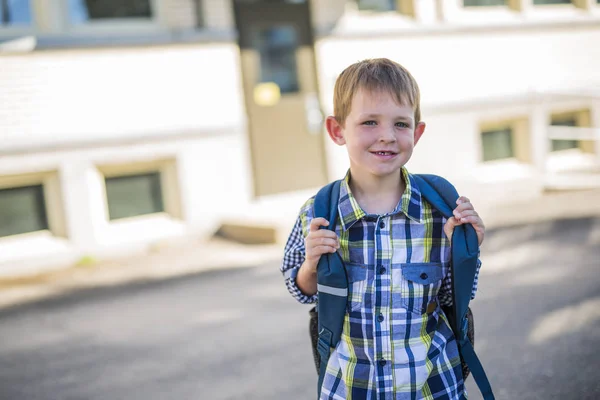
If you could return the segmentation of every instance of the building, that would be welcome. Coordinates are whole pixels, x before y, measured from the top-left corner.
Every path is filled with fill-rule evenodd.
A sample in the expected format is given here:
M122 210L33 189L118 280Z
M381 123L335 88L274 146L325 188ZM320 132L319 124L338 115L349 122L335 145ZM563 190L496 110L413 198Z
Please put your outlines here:
M331 112L333 81L345 66L362 58L389 57L405 65L419 80L427 131L409 167L414 171L444 174L479 204L536 198L548 187L579 187L599 184L600 139L600 0L291 0L287 1L227 0L0 0L0 275L23 274L76 261L86 256L105 257L136 251L170 237L211 234L220 227L239 220L261 224L287 224L308 195L327 180L343 176L347 168L344 151L325 139L322 118Z

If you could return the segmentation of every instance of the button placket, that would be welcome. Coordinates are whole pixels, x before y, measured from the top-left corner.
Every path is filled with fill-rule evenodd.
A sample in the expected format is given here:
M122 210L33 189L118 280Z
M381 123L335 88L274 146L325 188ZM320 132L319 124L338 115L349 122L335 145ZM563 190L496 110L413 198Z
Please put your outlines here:
M391 250L391 235L387 233L391 228L391 224L387 216L379 216L375 222L375 245L374 247L376 268L375 271L380 273L376 277L376 290L379 295L373 298L373 307L374 322L373 326L375 341L374 352L378 359L378 363L381 369L381 376L378 371L378 382L391 374L391 368L392 364L388 362L391 356L391 326L386 320L385 316L390 314L390 307L389 309L391 294L391 280L388 275L391 271L391 266L384 260L386 256Z

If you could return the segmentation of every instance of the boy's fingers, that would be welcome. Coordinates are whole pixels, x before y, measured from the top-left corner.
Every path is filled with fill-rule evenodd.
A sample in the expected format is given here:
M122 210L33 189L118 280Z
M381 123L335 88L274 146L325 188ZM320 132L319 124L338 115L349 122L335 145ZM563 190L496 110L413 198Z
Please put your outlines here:
M337 251L337 249L331 246L317 246L315 249L315 253L318 255L320 255L328 253L333 253Z
M468 197L463 196L461 196L457 199L456 203L458 204L467 203L471 201L467 198Z
M466 215L471 215L472 213L476 213L471 203L463 203L455 208L453 211L453 215L457 218L460 218Z
M328 226L329 224L329 220L328 222L325 218L319 217L320 218L315 218L311 220L309 228L310 231L315 232L313 231L318 231L320 226Z
M483 224L481 220L478 216L472 215L474 216L469 216L462 218L461 217L461 222L464 223L470 223L474 225L474 226L478 226L483 227Z
M339 247L339 243L337 239L338 238L324 237L320 237L318 238L313 238L311 239L311 243L314 247L325 246L329 246L337 248Z
M337 241L338 237L335 232L325 229L320 229L315 231L311 231L307 237L309 237L312 239L329 238L336 239Z
M447 220L446 226L448 226L452 228L456 226L461 225L461 223L457 218L453 217L451 217L451 218Z
M468 209L474 209L474 206L469 202L465 202L460 204L454 209L460 211Z
M478 214L475 210L471 209L467 209L465 210L459 211L455 210L454 213L454 217L460 220L464 219L465 217L474 216L478 216Z

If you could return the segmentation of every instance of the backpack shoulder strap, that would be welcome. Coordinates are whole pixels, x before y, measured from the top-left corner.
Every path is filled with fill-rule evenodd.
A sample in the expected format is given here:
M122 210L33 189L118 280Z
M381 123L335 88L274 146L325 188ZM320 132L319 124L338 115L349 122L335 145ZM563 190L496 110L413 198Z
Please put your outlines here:
M331 349L335 347L340 340L346 309L348 290L348 281L343 261L338 253L330 253L320 257L317 269L317 284L318 296L317 305L319 338L316 346L320 356L320 362L318 386L318 393L320 393ZM335 231L335 227L338 216L338 206L341 181L335 181L322 188L316 195L314 203L314 217L325 217L331 225L321 228Z
M413 177L417 182L422 195L439 211L447 218L451 218L453 210L456 206L456 201L459 196L457 191L453 185L447 180L440 176L428 174L414 174Z
M338 204L341 181L338 180L330 183L320 189L318 193L316 194L313 206L315 218L320 217L327 219L332 225L326 227L327 229L334 230L338 212Z
M477 234L471 224L456 226L452 238L452 264L451 277L452 281L453 315L449 316L451 327L456 337L461 354L469 368L485 400L490 400L494 398L490 383L467 335L467 311L469 304L476 272L479 253L479 248ZM421 192L422 196L447 218L451 218L459 196L457 191L452 184L440 176L423 174L424 175L413 175Z

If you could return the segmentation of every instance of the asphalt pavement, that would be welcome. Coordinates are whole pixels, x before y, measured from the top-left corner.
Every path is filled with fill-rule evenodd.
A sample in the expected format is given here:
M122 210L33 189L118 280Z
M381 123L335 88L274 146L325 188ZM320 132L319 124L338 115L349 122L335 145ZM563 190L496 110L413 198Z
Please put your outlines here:
M286 291L277 263L272 262L248 268L224 269L153 281L75 291L65 295L12 306L0 311L0 400L192 399L209 400L305 400L314 399L316 380L308 336L308 307L296 303ZM472 303L476 322L476 347L499 399L600 399L600 217L550 221L488 231L482 251L483 267L477 299ZM470 377L467 383L471 400L480 398Z

